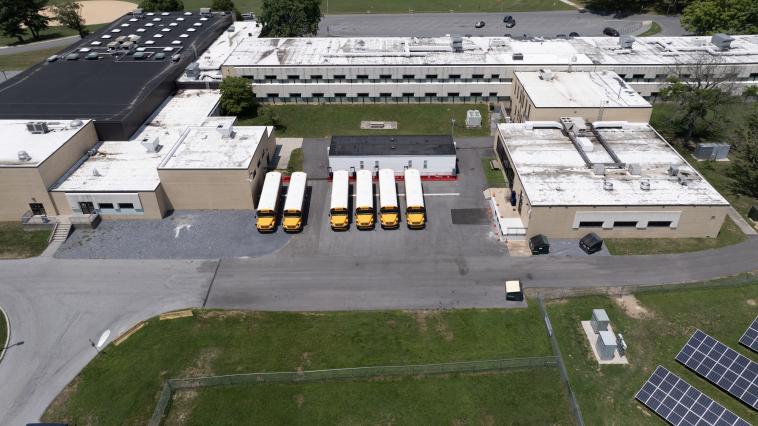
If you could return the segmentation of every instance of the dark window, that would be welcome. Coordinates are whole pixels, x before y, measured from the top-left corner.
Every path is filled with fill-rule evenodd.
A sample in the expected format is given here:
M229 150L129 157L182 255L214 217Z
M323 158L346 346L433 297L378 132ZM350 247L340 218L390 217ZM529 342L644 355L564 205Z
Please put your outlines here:
M357 96L360 97L369 97L369 93L358 93Z
M266 75L265 78L265 80L276 80L276 76L274 75Z
M427 74L426 77L426 79L437 79L438 75L436 74Z
M475 97L481 97L482 95L482 93L480 92L472 92L470 95L470 96Z
M343 80L345 79L345 75L334 75L334 80Z
M500 75L498 74L492 74L491 77L493 79L499 79L500 77Z
M268 93L267 96L267 98L272 99L278 98L278 94L276 93Z
M415 77L414 75L410 74L403 74L403 79L414 79Z
M29 205L33 215L40 215L44 216L46 215L46 211L43 204L41 203L30 203Z
M498 96L497 92L490 92L489 95L491 97L496 97Z
M451 79L460 79L461 77L461 75L454 74L450 74L449 77Z
M436 97L437 95L437 93L431 92L426 92L425 95L427 97Z
M384 75L380 75L380 79L390 79L393 77L390 75L382 74Z
M380 92L380 97L392 97L392 94L391 93L383 92L381 94Z
M473 74L472 77L474 79L483 79L484 77L484 75L482 74Z
M644 74L633 74L633 79L644 79Z
M323 76L321 75L311 75L310 78L314 80L319 80L323 79Z
M289 97L290 96L292 98L299 98L301 97L301 93L290 93Z
M120 203L118 204L120 209L134 209L134 207L133 203Z
M648 223L648 227L670 227L672 223L671 221L649 221Z
M615 221L613 224L614 227L635 227L637 226L637 222L635 221Z
M448 92L447 95L449 97L458 97L460 96L459 92Z
M359 80L365 80L369 79L369 76L367 75L358 75L357 78Z
M312 97L317 98L323 98L324 96L324 94L322 93L314 93L313 92Z
M115 206L111 203L98 203L99 210L100 209L113 209L114 207Z
M335 97L338 98L344 98L346 97L346 93L335 93Z
M618 74L621 79L625 79L626 75L624 74Z
M604 223L601 221L582 221L578 224L580 228L592 227L593 228L597 227L601 227Z
M298 80L299 78L299 76L297 75L288 75L288 79L293 80Z
M414 95L414 93L412 92L406 92L402 93L402 96L405 97L413 97Z

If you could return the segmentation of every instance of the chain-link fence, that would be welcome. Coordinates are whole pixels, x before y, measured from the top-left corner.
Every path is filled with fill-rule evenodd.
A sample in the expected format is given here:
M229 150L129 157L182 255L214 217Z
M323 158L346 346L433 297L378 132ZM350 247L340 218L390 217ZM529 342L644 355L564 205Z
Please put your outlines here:
M469 373L545 367L558 367L558 359L553 356L546 357L518 358L433 364L381 366L289 372L267 372L191 378L170 379L165 382L160 394L159 400L149 424L153 426L160 425L172 396L174 390L203 387L276 383L293 383L312 382L330 380L343 380L390 376L403 376L426 375L457 373Z

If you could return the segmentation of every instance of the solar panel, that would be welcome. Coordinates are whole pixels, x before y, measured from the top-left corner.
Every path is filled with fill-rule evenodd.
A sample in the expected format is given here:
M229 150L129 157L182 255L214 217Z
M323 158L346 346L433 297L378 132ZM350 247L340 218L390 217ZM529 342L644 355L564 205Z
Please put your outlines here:
M758 352L758 315L752 323L738 341L742 344L755 352Z
M676 360L754 409L758 409L758 364L745 357L702 331L698 329L691 337L676 357Z
M634 397L671 424L677 426L713 425L750 426L747 422L722 406L662 366L658 366L651 376Z

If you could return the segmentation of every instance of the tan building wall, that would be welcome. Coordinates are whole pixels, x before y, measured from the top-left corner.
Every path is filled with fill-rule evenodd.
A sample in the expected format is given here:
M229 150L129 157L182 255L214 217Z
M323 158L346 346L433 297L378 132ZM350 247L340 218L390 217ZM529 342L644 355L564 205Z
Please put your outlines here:
M129 220L152 219L160 219L164 217L167 211L171 210L171 206L161 185L159 185L155 191L149 191L137 192L143 212L132 214L123 213L119 214L101 214L101 219L114 220ZM49 193L58 208L59 214L64 215L71 215L76 213L73 211L65 192L56 191Z
M88 150L95 146L98 140L94 124L94 122L90 121L80 129L77 133L55 152L38 166L40 174L46 186L49 187L61 177L80 159L85 155Z

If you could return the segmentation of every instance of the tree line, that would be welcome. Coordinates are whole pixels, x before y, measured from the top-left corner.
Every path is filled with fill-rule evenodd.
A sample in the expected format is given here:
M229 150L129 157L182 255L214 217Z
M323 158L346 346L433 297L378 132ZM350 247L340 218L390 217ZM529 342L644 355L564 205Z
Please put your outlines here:
M71 0L62 0L50 3L46 0L1 0L0 5L0 32L7 37L17 38L19 42L25 42L24 37L28 32L33 40L40 40L42 32L48 28L51 21L55 20L61 25L77 31L81 38L87 34L84 20L81 14L81 4ZM48 15L41 14L45 8L49 9Z

